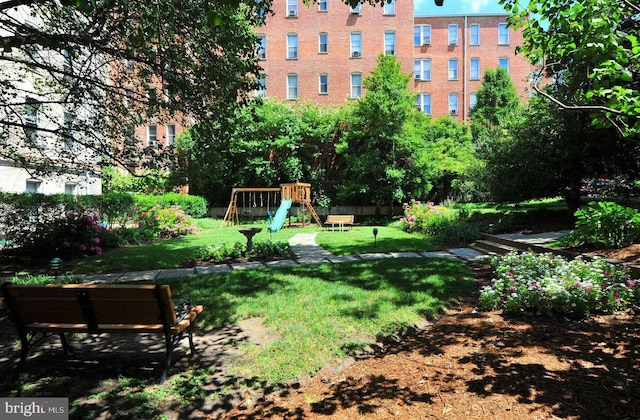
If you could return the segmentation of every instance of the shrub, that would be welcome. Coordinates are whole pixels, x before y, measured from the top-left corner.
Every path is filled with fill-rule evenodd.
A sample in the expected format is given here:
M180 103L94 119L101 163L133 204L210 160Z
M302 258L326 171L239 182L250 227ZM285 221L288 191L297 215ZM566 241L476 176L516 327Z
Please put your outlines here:
M470 224L466 220L470 215L468 209L463 208L457 212L455 210L444 207L437 207L431 202L425 204L412 199L409 203L404 203L404 216L400 220L400 228L408 232L416 232L431 236L439 236L443 242L463 242L470 241L477 238L480 232L478 227Z
M191 217L186 214L179 206L173 206L168 208L164 208L159 206L154 206L147 212L140 213L139 228L150 231L155 237L161 237L172 238L195 233L195 225Z
M576 221L575 225L576 230L565 236L560 243L566 246L587 245L603 246L607 248L617 248L630 245L640 238L640 214L633 208L625 207L613 202L592 202L575 212Z
M640 281L629 278L629 269L625 266L611 264L599 259L588 261L579 258L571 261L549 253L539 254L528 253L513 253L491 260L495 271L495 276L490 286L483 287L480 294L479 305L484 311L500 308L512 313L533 312L539 315L563 314L578 317L583 317L594 311L615 311L640 303Z
M203 217L207 212L207 202L203 197L179 194L177 193L166 193L168 194L156 195L150 195L136 194L135 199L136 205L142 213L148 211L152 208L157 206L166 208L174 206L178 206L182 208L185 213L192 217L197 218Z
M40 249L63 256L79 256L100 255L105 247L117 247L120 243L117 233L103 227L98 216L87 211L69 211L62 217L57 219L53 222L38 226L34 235L33 248Z
M225 243L213 245L209 245L203 248L199 253L199 257L204 260L223 261L229 258L239 258L243 257L250 258L255 257L259 258L280 257L289 257L291 253L290 245L286 242L274 242L270 240L268 241L254 241L252 249L247 252L246 244L238 242L234 243Z
M106 221L108 226L112 227L118 225L121 227L126 225L135 218L137 211L133 195L121 192L113 192L104 194L103 193L99 208L102 220Z

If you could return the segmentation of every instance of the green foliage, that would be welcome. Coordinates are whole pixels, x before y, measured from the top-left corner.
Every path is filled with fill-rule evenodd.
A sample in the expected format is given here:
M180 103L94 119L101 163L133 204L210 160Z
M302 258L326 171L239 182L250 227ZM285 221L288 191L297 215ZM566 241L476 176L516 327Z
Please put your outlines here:
M204 260L209 260L221 262L231 258L239 258L243 257L248 258L291 257L291 249L288 242L270 241L254 241L252 250L247 250L246 244L240 242L230 243L226 242L212 245L208 245L201 249L198 256Z
M45 284L78 284L82 283L83 279L81 276L65 275L54 277L46 275L30 275L26 276L14 276L8 281L13 284L32 284L36 285Z
M102 172L102 185L103 191L118 193L143 193L147 194L156 193L161 193L167 190L170 177L168 173L158 170L146 170L141 173L134 174L122 172L113 167L105 167Z
M404 215L400 220L400 228L408 232L415 232L430 236L438 236L441 242L446 243L458 243L464 241L470 241L479 237L479 228L467 222L469 215L465 210L456 211L452 209L444 207L436 207L433 202L425 203L413 199L407 203L403 203Z
M191 195L185 195L177 193L166 193L161 195L148 195L138 194L134 195L135 203L140 212L150 211L149 210L154 207L161 207L166 208L174 206L178 206L188 215L195 218L199 218L205 215L207 211L207 201L202 197Z
M140 214L139 225L139 229L151 231L155 237L175 238L175 237L187 235L195 233L195 225L191 217L184 212L179 206L163 207L155 206L147 211Z
M134 219L137 213L137 209L134 198L131 194L124 192L112 192L110 193L106 193L101 196L101 202L99 206L100 213L103 221L106 221L109 227L113 227L117 225L121 226L125 226Z
M632 305L640 304L640 282L631 279L627 267L610 264L599 259L590 262L579 259L568 261L561 257L550 254L512 253L508 255L492 261L495 271L495 276L490 286L485 286L481 291L479 301L480 307L486 310L501 308L508 312L515 313L533 312L539 315L564 314L582 318L595 311L611 311L622 310Z
M423 169L417 165L425 161L416 158L416 150L420 144L421 138L415 130L408 127L413 118L419 113L415 106L415 96L408 88L409 75L401 73L400 65L395 56L381 55L378 59L378 65L364 81L365 93L353 106L353 111L348 120L348 127L337 149L346 163L341 173L341 182L339 194L340 201L358 204L390 205L399 202L409 193L414 193L418 196L424 196L429 185L422 180Z
M561 239L561 244L572 246L584 244L588 245L603 246L607 248L618 248L630 245L640 239L640 215L636 209L620 205L614 202L591 202L586 206L581 208L575 212L576 221L575 225L576 229Z
M635 1L605 0L563 0L559 1L531 0L523 8L518 0L499 0L505 9L513 14L511 21L517 27L523 27L524 45L518 47L518 51L524 54L532 64L538 66L543 63L542 74L563 84L567 82L566 74L578 69L573 96L553 96L567 107L583 107L584 112L589 112L595 124L614 127L626 137L638 136L640 129L640 108L637 103L640 92L636 82L640 75L640 26L637 18L640 8Z

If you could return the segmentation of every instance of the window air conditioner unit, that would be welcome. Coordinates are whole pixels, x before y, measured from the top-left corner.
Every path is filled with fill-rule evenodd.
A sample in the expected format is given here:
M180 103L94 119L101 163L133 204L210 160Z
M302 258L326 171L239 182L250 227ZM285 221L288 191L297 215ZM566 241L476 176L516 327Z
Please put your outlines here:
M420 80L421 79L421 75L416 75L413 77L417 80Z
M293 17L297 16L297 12L294 10L290 10L289 13L289 17Z
M427 40L423 41L422 45L431 45L431 41Z
M458 111L456 110L450 110L450 115L454 116L458 115Z
M148 143L148 147L157 147L157 140L150 140Z
M267 59L266 58L266 54L262 53L259 53L258 55L258 59L263 60Z
M353 51L351 54L351 57L361 57L361 52L357 51Z

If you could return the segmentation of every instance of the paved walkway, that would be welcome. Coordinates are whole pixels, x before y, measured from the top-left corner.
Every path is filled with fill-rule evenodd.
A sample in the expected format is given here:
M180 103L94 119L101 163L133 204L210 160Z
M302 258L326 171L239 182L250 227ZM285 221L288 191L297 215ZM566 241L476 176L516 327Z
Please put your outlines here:
M296 258L262 262L249 262L200 266L190 268L164 269L130 272L84 275L85 282L118 282L149 281L194 275L200 275L238 270L244 270L271 267L279 267L306 264L339 263L349 261L390 258L459 258L466 261L482 261L487 255L470 248L456 248L439 251L374 253L360 254L345 256L336 256L318 245L315 240L317 233L300 233L293 236L289 243Z

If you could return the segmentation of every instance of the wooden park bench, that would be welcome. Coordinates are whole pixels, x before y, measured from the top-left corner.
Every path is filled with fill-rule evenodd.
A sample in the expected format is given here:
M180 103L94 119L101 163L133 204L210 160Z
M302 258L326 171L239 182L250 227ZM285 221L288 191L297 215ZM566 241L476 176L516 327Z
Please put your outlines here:
M354 215L342 215L334 214L329 216L328 214L325 222L325 226L331 225L332 231L335 227L337 224L340 230L344 230L344 225L349 226L349 230L353 226L354 222Z
M117 285L95 284L91 285L73 284L19 285L4 283L1 287L4 304L9 310L17 327L21 343L21 351L20 360L15 371L16 378L25 363L29 351L45 334L52 333L59 334L63 348L70 355L71 350L64 333L86 333L90 334L113 333L152 333L164 335L166 356L161 382L164 382L170 365L173 351L187 334L191 355L195 353L192 334L193 326L196 318L203 310L203 305L191 306L187 301L175 307L172 301L170 287L166 285Z

